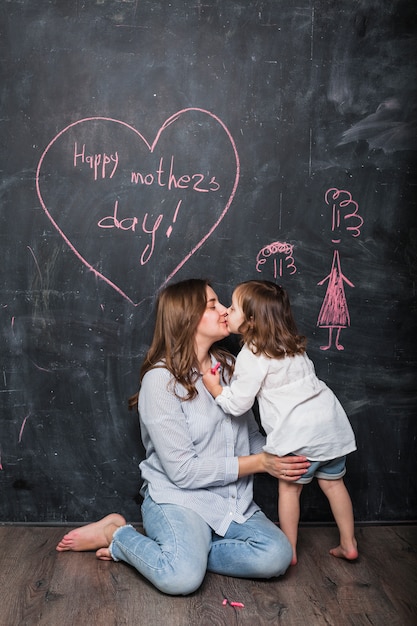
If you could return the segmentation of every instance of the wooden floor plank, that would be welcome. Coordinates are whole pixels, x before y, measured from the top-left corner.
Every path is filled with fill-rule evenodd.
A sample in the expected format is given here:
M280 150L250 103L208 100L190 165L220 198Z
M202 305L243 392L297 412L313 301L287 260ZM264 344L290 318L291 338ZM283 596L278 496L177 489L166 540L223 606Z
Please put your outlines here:
M327 551L337 543L337 530L332 527L301 527L299 542L299 563L278 580L248 580L208 574L199 590L188 597L171 597L160 593L127 564L98 561L93 553L56 553L55 546L67 529L58 527L5 526L0 526L0 587L2 594L0 626L255 626L306 626L416 626L417 619L417 526L366 526L356 529L361 557L353 563L334 558ZM235 608L222 602L225 597L230 601L243 602L245 608Z

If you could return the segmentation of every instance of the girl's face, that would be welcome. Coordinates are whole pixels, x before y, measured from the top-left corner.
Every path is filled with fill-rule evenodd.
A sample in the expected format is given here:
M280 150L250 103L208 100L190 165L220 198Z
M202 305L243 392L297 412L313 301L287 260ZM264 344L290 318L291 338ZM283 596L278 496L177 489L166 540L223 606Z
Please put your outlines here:
M240 306L235 292L233 292L232 299L232 305L229 307L228 312L227 322L228 328L231 333L239 333L239 328L244 321L244 315Z
M216 294L212 288L207 285L206 292L207 304L206 309L197 327L196 336L197 341L200 339L208 340L212 343L225 338L230 334L227 325L227 309L219 301Z

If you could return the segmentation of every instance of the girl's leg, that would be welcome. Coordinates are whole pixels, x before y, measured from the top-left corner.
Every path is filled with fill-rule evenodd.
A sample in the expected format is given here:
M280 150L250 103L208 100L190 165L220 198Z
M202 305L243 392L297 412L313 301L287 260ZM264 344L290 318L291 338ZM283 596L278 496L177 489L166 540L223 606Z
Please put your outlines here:
M279 480L279 487L278 510L280 528L284 532L291 544L293 553L291 563L294 566L297 562L297 552L296 550L298 534L298 528L300 513L300 496L303 486L302 484L292 482L292 483L283 480Z
M115 531L109 550L113 559L125 561L131 565L161 591L171 595L186 595L195 591L201 584L206 572L208 555L211 547L212 531L200 516L189 509L180 506L168 504L158 505L147 495L142 506L142 515L146 536L139 533L131 526L124 526Z
M328 499L331 507L332 512L339 530L340 536L340 545L329 551L333 556L350 560L355 560L358 556L357 543L354 534L354 520L352 504L349 494L345 486L343 479L329 480L319 478L318 482L322 490Z
M208 562L208 571L224 575L245 578L269 578L283 575L291 562L292 551L288 540L278 527L259 510L244 523L232 522L225 536L221 537L214 535Z

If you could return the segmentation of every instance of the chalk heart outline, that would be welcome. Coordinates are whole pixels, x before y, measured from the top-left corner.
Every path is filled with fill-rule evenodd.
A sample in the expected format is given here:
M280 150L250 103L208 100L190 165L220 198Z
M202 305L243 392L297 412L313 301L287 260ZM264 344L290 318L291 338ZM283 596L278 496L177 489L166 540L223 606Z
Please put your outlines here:
M202 108L190 107L179 111L168 118L158 130L154 140L151 144L138 130L124 121L102 116L84 118L70 124L59 132L51 141L45 149L38 163L36 174L36 190L41 205L49 220L65 242L79 260L97 277L105 282L118 293L135 307L141 304L145 298L137 302L133 301L128 294L107 276L99 271L84 257L70 240L53 217L47 207L42 195L40 180L41 170L46 156L54 144L67 132L78 125L94 121L113 122L129 129L138 136L148 149L150 153L154 151L163 132L181 117L191 112L198 112L210 117L222 127L228 138L232 147L235 159L236 171L232 190L224 207L219 216L209 229L194 246L185 255L160 285L161 290L207 240L212 234L223 219L230 207L235 195L239 181L240 171L240 161L235 142L230 132L223 122L215 114Z

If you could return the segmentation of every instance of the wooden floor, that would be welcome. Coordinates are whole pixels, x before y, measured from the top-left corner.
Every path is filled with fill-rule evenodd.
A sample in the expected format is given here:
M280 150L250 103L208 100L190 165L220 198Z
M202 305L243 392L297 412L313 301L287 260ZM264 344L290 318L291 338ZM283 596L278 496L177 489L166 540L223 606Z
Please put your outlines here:
M43 527L0 525L0 626L7 626L143 626L212 626L235 625L258 626L267 625L309 626L332 625L415 626L417 622L417 526L364 526L356 529L361 558L354 564L328 556L328 549L335 544L337 535L334 527L300 527L299 564L291 568L282 579L270 581L245 580L208 574L200 590L189 597L172 597L161 594L130 567L121 563L98 561L93 553L56 553L55 545L67 529L62 527ZM222 604L223 598L244 603L244 609Z

